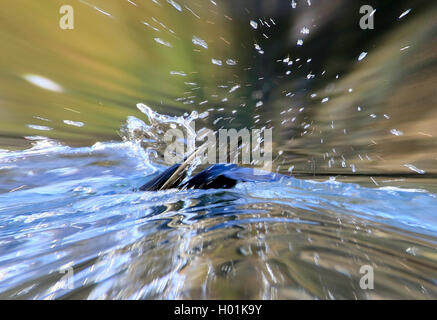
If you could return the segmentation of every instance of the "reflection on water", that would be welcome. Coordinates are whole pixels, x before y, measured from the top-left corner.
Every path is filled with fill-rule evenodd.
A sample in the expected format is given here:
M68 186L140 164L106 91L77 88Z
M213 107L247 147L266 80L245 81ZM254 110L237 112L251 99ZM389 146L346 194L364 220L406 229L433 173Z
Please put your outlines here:
M74 0L75 27L72 31L59 29L59 9L64 2L19 0L0 4L0 168L0 298L343 298L437 298L436 206L437 143L435 86L436 78L436 6L433 1L388 1L375 7L375 30L361 30L358 24L360 3L353 1L260 1L136 0L128 1ZM198 124L208 128L273 128L274 170L312 180L289 178L279 182L238 185L234 190L142 192L133 190L166 165L150 156L163 150L161 143L140 119L148 120L135 106L141 101L160 113L173 117L194 111L203 115ZM375 290L362 290L359 284L363 264L375 269ZM65 270L74 270L74 288L66 286ZM143 144L138 143L145 135L156 140Z

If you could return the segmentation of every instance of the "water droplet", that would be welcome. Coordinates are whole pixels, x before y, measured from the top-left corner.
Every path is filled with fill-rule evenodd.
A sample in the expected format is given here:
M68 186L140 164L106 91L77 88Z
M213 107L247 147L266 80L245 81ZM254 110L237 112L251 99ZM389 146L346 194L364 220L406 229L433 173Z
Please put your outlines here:
M367 52L363 52L359 55L358 60L359 61L360 61L364 59L367 55Z
M410 254L411 255L416 256L416 255L418 251L419 250L415 247L410 247L406 249L406 252Z
M68 125L79 127L83 127L84 125L84 123L79 121L65 120L63 120L64 123Z
M264 52L261 48L256 42L254 45L254 46L257 51L261 54L264 54Z
M34 116L33 118L44 121L49 122L51 122L51 120L38 116Z
M170 74L173 75L186 76L186 73L182 71L170 71Z
M424 174L427 172L425 171L420 169L411 164L405 164L403 165L411 170L416 172L420 174Z
M399 130L395 129L391 129L390 132L394 135L398 136L402 136L403 134L403 132Z
M62 87L60 85L53 81L47 78L38 75L30 74L27 74L23 75L23 78L34 85L44 89L56 92L62 92L64 91Z
M182 12L182 8L178 3L173 0L168 0L166 1L170 4L176 9L181 12Z
M241 246L239 249L240 254L242 254L244 256L250 256L252 253L250 246Z
M303 27L300 32L303 34L309 34L310 31L307 27Z
M213 64L220 66L222 66L222 62L221 60L212 58L211 61Z
M27 124L27 128L28 127L35 130L48 131L52 130L52 128L45 126L35 125L31 124Z
M154 38L154 40L158 43L168 47L172 47L172 45L170 43L163 40L159 38Z
M204 47L202 48L208 49L208 45L207 45L206 41L203 40L195 36L193 36L192 41L193 44L199 46Z
M401 19L408 14L411 10L411 8L407 10L401 14L398 18L400 20Z
M235 91L239 88L240 88L240 85L236 85L232 87L229 91L229 93L231 93Z
M250 20L250 24L253 29L257 29L258 27L258 23L256 21L252 20Z

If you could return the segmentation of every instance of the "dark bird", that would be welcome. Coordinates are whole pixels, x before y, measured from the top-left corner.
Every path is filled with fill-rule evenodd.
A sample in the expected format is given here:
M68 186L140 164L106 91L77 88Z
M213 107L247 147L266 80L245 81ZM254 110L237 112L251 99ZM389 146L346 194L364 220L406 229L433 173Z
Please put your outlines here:
M256 182L277 181L285 176L278 174L248 168L240 167L235 164L216 164L212 165L185 181L189 165L194 158L196 152L187 157L183 163L173 165L157 176L149 181L138 189L142 191L153 191L170 189L175 188L182 190L189 189L228 189L233 187L239 182Z
M233 187L239 182L253 182L274 181L278 181L283 175L265 172L256 175L254 170L250 168L239 167L235 164L215 164L210 166L187 180L188 181L183 182L186 176L186 169L178 171L182 164L175 164L139 188L142 191L154 191L175 188L183 190L188 189L228 189Z

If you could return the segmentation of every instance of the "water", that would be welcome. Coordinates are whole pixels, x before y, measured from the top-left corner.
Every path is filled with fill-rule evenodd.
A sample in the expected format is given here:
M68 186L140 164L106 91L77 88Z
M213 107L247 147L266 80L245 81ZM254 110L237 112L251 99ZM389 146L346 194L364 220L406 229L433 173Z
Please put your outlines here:
M76 29L65 31L58 27L60 3L19 1L0 6L0 88L0 299L35 299L78 298L97 299L181 298L344 299L437 298L437 211L435 97L435 5L430 1L397 1L376 7L374 31L358 29L359 5L346 1L269 1L269 5L254 1L105 1L89 0L73 2ZM204 190L139 192L135 189L169 166L163 158L162 132L176 126L192 133L188 123L196 121L196 128L273 128L273 170L289 176L278 182L241 183L231 190ZM363 265L374 268L374 290L363 290L360 286Z
M33 148L22 151L4 151L0 154L1 168L7 178L0 181L1 248L0 253L0 297L42 299L65 298L121 298L125 299L164 298L251 298L273 299L296 298L436 298L437 220L435 213L437 196L424 190L387 187L372 189L355 184L338 182L332 178L322 182L286 177L280 182L242 183L229 190L203 190L140 192L134 190L156 172L162 171L163 167L151 161L154 155L150 150L159 140L147 139L148 148L143 148L141 134L151 136L164 126L175 124L186 125L191 118L166 117L140 105L149 115L150 126L135 118L130 118L124 129L125 142L98 143L90 147L72 148L44 138L36 138ZM359 286L361 266L375 267L376 287L374 291L361 290ZM72 269L73 279L70 287L63 276ZM12 190L6 189L17 183L22 185Z

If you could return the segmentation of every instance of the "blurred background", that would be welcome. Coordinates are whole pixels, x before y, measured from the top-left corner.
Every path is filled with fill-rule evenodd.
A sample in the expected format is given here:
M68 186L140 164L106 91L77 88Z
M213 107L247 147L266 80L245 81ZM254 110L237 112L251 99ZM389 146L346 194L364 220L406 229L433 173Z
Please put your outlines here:
M43 136L56 139L70 146L87 146L99 141L120 140L119 130L129 115L145 119L135 104L142 102L161 114L180 115L195 110L200 113L209 110L206 126L212 128L273 127L275 170L305 174L397 175L402 174L432 177L437 169L436 82L436 3L428 0L373 1L319 0L220 1L204 0L115 0L39 1L18 0L0 4L0 149L27 149L33 142L25 137ZM74 30L61 30L59 8L66 3L74 8ZM374 30L362 30L359 26L361 5L371 5L374 9Z

